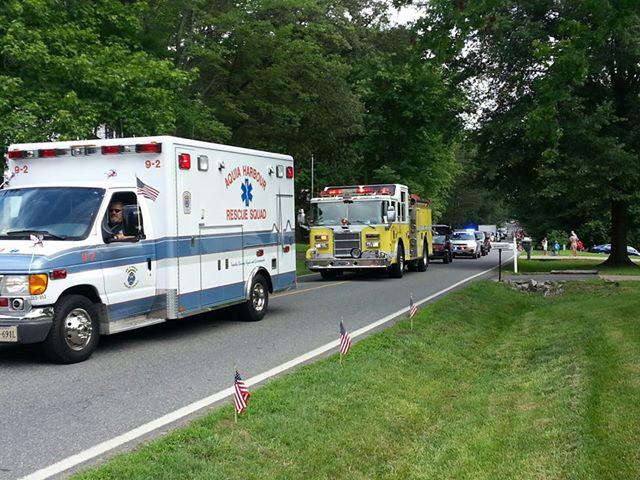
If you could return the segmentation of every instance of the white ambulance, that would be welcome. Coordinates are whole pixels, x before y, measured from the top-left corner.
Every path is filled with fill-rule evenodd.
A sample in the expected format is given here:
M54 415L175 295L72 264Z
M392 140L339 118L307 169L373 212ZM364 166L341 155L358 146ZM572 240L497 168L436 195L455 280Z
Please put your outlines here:
M56 362L71 363L85 360L95 350L100 334L111 334L233 305L249 320L260 320L266 312L270 293L295 287L294 198L293 158L287 156L166 136L156 137L20 144L8 148L4 187L0 192L0 342L29 343L43 342L45 352Z

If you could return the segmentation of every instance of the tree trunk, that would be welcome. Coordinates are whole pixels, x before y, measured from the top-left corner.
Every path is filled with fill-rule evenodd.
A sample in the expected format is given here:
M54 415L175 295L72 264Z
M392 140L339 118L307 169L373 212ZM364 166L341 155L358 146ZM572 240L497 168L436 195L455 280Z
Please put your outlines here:
M628 205L626 201L612 200L611 203L611 252L609 257L603 264L610 266L633 266L635 265L629 258L627 251L628 215Z

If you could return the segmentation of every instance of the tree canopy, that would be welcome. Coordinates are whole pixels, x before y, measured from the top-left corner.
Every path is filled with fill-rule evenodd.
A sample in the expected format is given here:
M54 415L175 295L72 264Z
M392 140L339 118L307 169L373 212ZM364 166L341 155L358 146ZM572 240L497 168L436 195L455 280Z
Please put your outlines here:
M611 263L628 263L626 244L629 225L629 207L638 201L640 174L638 167L640 112L638 106L640 90L640 40L637 34L640 23L640 5L636 2L620 2L596 0L524 0L461 2L439 0L430 3L422 27L428 32L423 47L432 50L455 72L457 84L474 93L480 114L474 138L486 179L508 199L519 219L534 225L580 230L586 224L593 229L601 228L600 220L609 218L612 248Z
M296 159L298 200L303 201L309 196L311 155L315 160L315 185L390 181L409 183L414 192L435 199L437 211L442 211L458 169L453 153L461 130L456 114L463 102L439 64L424 58L411 29L388 23L389 2L378 0L204 0L8 0L0 8L0 138L5 149L12 142L96 137L103 130L114 136L168 134L290 154Z

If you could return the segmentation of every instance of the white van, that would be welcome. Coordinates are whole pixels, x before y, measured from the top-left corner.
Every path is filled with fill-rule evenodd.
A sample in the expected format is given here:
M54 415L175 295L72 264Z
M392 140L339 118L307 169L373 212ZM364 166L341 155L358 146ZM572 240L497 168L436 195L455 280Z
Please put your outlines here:
M289 156L164 136L156 137L21 144L8 148L4 189L0 190L0 342L29 343L43 342L46 353L56 362L71 363L87 359L95 349L100 334L111 334L236 304L248 320L260 320L265 314L270 293L295 287L294 198L293 159Z

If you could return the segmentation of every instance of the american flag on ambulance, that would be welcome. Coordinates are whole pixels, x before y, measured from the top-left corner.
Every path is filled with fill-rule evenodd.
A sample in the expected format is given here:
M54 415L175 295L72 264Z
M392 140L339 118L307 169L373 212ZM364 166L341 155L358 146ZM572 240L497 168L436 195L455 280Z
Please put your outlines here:
M138 194L153 201L155 201L158 196L160 192L154 188L148 185L143 182L136 176L137 190Z
M410 294L410 301L409 318L411 319L416 315L417 311L417 305L414 303L412 294L411 296Z
M346 355L350 349L351 343L351 339L349 334L346 330L344 326L342 320L340 323L340 354Z
M235 408L237 413L242 413L246 410L249 397L250 397L250 393L246 387L238 371L236 371L235 376L234 389L235 387L234 402Z

